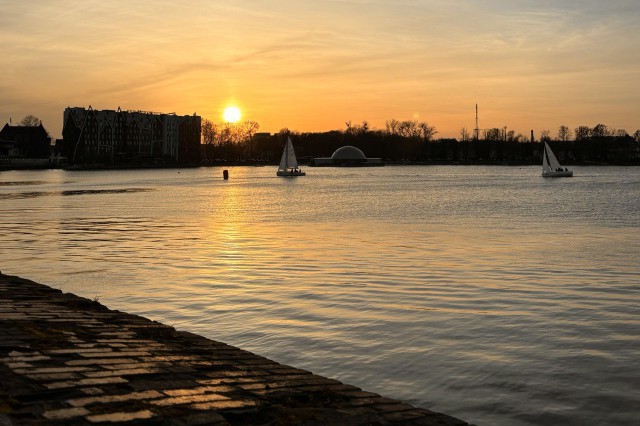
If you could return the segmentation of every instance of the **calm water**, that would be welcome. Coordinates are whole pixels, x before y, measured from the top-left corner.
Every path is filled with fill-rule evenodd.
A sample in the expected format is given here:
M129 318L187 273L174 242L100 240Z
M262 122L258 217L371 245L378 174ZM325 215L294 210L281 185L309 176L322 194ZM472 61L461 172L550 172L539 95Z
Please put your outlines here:
M640 168L576 168L574 179L542 179L539 167L404 167L363 169L307 169L308 176L296 179L276 178L275 167L230 168L230 181L222 181L222 168L88 172L18 171L0 173L0 224L1 270L91 298L95 297L111 308L132 312L358 386L483 425L531 425L634 424L640 413Z

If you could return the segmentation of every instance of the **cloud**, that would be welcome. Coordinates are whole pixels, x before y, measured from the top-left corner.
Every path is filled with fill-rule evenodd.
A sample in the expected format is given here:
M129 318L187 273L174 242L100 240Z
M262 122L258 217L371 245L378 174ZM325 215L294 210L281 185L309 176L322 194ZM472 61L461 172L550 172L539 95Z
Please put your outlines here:
M618 0L610 2L568 0L561 2L546 0L483 1L463 0L453 3L442 0L339 0L316 2L249 0L239 3L214 3L202 0L180 4L170 1L101 1L36 0L13 4L0 17L0 66L3 70L4 109L36 109L43 105L105 103L110 107L127 103L136 109L209 110L233 97L280 127L303 128L306 123L322 121L317 117L304 121L302 111L316 111L334 103L335 114L383 117L417 113L426 117L458 108L462 113L478 99L508 114L521 113L521 109L539 109L542 117L547 103L568 97L578 100L571 108L579 111L584 100L610 106L617 98L622 108L633 110L629 97L638 95L637 82L640 68L640 8L636 1ZM344 122L332 113L323 113L329 123ZM297 112L280 106L296 102ZM286 122L292 117L300 117L299 124ZM597 92L606 87L607 96ZM61 116L60 110L50 116Z

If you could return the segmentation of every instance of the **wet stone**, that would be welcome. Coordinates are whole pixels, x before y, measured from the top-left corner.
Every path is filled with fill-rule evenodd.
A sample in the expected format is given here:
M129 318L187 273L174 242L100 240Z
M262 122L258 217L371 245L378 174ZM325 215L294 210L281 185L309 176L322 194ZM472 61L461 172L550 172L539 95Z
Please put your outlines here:
M100 403L104 404L109 403L117 402L138 400L158 398L163 397L162 393L155 391L146 391L144 392L136 392L118 395L109 395L92 397L80 398L69 400L66 402L75 407L79 407L86 406L91 404Z
M206 395L190 395L178 397L174 397L157 400L152 401L153 404L162 406L175 405L195 403L202 402L217 401L224 400L229 400L229 398L225 396L218 394L208 394Z
M110 423L123 422L127 422L136 420L147 419L154 417L154 413L147 409L139 411L133 412L120 412L105 414L101 414L86 416L86 419L93 423L112 422Z
M134 364L134 360L130 358L109 358L105 359L88 359L74 360L68 361L64 364L71 366L88 365L93 365L116 364Z
M229 386L206 386L202 387L183 389L171 389L163 390L163 393L169 396L177 396L196 395L208 393L218 393L233 392L235 389Z
M78 379L82 377L77 373L47 373L43 374L27 374L26 376L34 380L43 381L52 381L67 380Z
M0 274L0 425L77 425L117 423L121 424L152 425L293 424L315 426L328 424L361 425L365 424L447 426L467 425L461 421L372 393L298 368L280 364L261 356L187 332L182 332L135 315L109 310L98 303L60 292L30 281Z
M81 353L80 355L87 358L96 358L117 357L130 357L149 356L151 353L140 351L136 351L132 352L128 351L115 351L111 352L101 352Z
M101 395L105 393L106 392L102 389L97 387L84 387L80 389L81 392L87 395Z
M202 403L193 404L189 407L199 410L214 410L235 409L240 408L253 407L257 405L257 402L253 400L224 400L222 401L217 401Z
M127 383L128 381L120 377L112 377L108 378L91 378L83 379L75 381L66 381L49 383L44 385L49 389L55 389L77 387L88 385L114 384L117 383Z
M45 411L43 414L44 417L50 420L63 420L83 416L90 413L88 410L82 407L75 407L73 408L69 408L54 410Z
M21 374L54 374L58 373L59 374L79 372L89 371L92 369L88 367L53 367L49 368L33 368L25 369L27 368L14 369L15 372Z
M83 373L85 377L91 377L93 378L104 377L125 376L134 375L155 374L163 371L159 369L141 368L133 368L131 369L123 369L103 371L98 371Z

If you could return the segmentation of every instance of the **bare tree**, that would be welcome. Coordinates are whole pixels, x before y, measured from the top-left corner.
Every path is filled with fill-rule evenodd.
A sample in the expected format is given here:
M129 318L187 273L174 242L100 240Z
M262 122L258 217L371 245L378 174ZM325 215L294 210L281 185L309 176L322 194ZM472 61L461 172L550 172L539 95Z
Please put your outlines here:
M543 130L542 129L540 138L542 142L547 142L551 141L550 132L551 134L550 130Z
M471 135L467 128L466 127L462 127L460 130L460 134L461 140L462 142L466 142L470 140L471 136Z
M242 133L242 138L246 141L252 140L254 136L257 132L259 130L260 126L258 122L248 120L241 123L240 129Z
M369 125L367 121L363 121L361 125L356 124L352 124L352 122L350 121L346 122L346 129L345 133L352 136L357 136L365 134L369 129Z
M429 126L427 122L422 122L418 125L421 131L423 139L426 141L430 141L436 133L438 133L435 127L436 126Z
M386 121L386 133L389 135L397 135L406 138L417 139L421 138L425 141L430 141L437 132L436 128L433 126L429 126L427 122L420 122L416 120L409 120L399 121L395 119Z
M490 128L492 129L488 129L484 130L484 139L488 141L497 141L501 140L501 138L502 130L498 128Z
M585 140L591 137L592 133L591 129L587 126L580 126L575 129L575 140L578 141Z
M612 135L609 129L607 125L602 124L598 124L592 129L591 134L594 137L604 137Z
M558 140L565 142L571 139L572 136L571 131L566 125L561 125L558 130Z
M22 126L35 127L39 126L42 122L39 118L33 115L27 115L22 119L20 123Z
M398 135L398 128L400 124L400 123L397 119L386 120L386 130L387 134L392 135Z
M206 145L211 145L215 144L215 140L217 132L217 128L215 124L211 121L203 117L201 125L202 139L202 143Z

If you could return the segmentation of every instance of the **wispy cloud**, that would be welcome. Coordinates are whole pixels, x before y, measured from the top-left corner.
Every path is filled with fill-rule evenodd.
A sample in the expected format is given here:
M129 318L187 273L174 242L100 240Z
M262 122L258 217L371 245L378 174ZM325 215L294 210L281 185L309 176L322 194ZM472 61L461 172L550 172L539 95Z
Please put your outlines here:
M368 119L374 125L383 125L384 118L434 117L442 135L455 135L468 118L467 108L478 100L495 112L496 125L532 127L545 125L542 120L556 121L560 102L565 115L588 121L601 104L599 121L611 120L613 127L636 127L639 70L640 66L640 4L635 0L567 0L461 1L429 0L336 0L317 2L251 0L225 3L200 0L183 3L166 0L128 2L123 0L104 1L36 0L9 3L5 2L0 19L0 66L2 70L0 116L15 116L17 111L39 115L55 135L60 133L62 105L99 103L111 108L124 103L133 108L212 113L231 99L243 104L267 131L287 127L309 130L328 129L349 119Z

